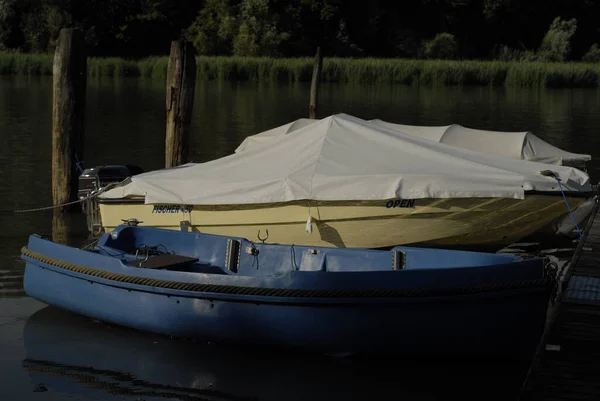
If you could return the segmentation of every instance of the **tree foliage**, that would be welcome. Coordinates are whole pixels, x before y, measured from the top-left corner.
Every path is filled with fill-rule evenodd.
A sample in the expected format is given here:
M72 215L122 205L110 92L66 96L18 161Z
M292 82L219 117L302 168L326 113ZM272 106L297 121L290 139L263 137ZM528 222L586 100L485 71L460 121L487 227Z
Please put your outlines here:
M554 19L542 41L538 54L539 59L545 61L556 61L561 62L566 59L570 50L570 42L577 29L577 22L575 18L565 21L559 17Z
M326 56L484 58L498 57L526 60L534 58L548 60L582 59L593 43L600 43L600 22L594 17L600 13L600 1L582 0L419 0L390 1L386 0L195 0L0 0L0 49L14 49L30 52L52 51L59 28L73 26L84 30L89 54L97 56L117 56L133 58L168 53L170 41L182 37L191 40L200 54L214 55L265 56L313 56L316 46L321 46Z
M597 43L594 43L583 57L583 61L590 62L600 62L600 48L599 48Z
M433 39L425 44L425 57L432 59L453 59L457 57L458 50L456 41L453 35L448 33L441 33L436 35Z

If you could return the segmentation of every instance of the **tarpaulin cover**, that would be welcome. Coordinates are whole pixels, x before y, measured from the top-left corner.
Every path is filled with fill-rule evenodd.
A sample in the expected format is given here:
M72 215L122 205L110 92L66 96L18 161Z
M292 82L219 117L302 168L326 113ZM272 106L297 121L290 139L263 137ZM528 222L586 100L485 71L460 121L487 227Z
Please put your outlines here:
M198 164L190 163L182 166L145 173L131 177L119 186L102 194L102 198L119 198L144 195L146 203L212 204L243 204L284 202L298 200L377 200L399 198L500 197L522 199L527 190L559 192L557 179L543 175L541 171L550 169L560 176L564 191L591 191L588 175L578 169L513 159L470 150L403 133L393 129L344 114L338 114L306 125L285 135L278 136L264 144L212 161Z

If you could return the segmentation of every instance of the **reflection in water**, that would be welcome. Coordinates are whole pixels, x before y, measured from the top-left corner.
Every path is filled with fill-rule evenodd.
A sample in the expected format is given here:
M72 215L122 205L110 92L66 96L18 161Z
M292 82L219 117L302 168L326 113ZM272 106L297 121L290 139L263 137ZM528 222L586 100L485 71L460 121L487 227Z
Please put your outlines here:
M44 385L48 390L94 399L105 399L108 394L115 396L174 398L190 400L298 400L367 399L456 400L475 399L492 386L499 389L485 398L503 400L512 397L517 390L526 366L504 365L500 366L485 362L456 361L433 363L404 360L364 360L358 361L293 354L279 354L232 348L221 348L210 345L152 335L108 325L70 314L47 306L30 317L24 327L23 336L26 352L21 367L29 373L33 386Z
M197 401L212 400L255 400L255 397L240 397L208 389L187 388L178 386L161 385L137 379L133 376L116 371L102 370L91 367L85 367L73 365L58 364L51 361L24 359L22 365L23 369L30 373L39 373L43 375L61 377L81 385L90 389L101 390L113 396L122 396L149 397L158 397L166 399L172 399ZM36 388L43 388L47 390L47 386L40 385Z
M20 249L27 244L29 235L34 234L40 235L62 244L79 247L91 241L85 223L85 217L80 213L69 213L65 214L55 213L51 210L49 211L25 213L0 212L0 253L0 298L8 298L21 297L26 295L23 288L23 280L25 264L20 257ZM7 224L2 224L2 220L6 220Z
M25 294L23 287L23 272L14 270L4 270L0 268L0 298L7 298L24 296Z

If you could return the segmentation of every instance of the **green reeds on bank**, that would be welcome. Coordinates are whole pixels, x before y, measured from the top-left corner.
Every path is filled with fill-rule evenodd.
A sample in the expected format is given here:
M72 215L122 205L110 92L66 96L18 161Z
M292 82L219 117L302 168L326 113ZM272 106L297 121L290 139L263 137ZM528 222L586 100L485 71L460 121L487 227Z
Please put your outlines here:
M52 56L47 54L29 54L14 52L0 52L0 75L52 75Z
M505 62L495 61L460 61L440 60L324 58L322 76L324 82L383 84L430 85L457 86L464 85L522 87L577 88L599 88L600 64L586 63ZM197 79L206 80L297 82L310 82L314 58L221 57L197 56ZM140 77L154 79L166 79L168 57L150 57L138 60L129 60L118 58L89 58L88 63L88 72L91 77ZM15 52L0 52L0 75L51 75L53 56L49 54L30 54Z

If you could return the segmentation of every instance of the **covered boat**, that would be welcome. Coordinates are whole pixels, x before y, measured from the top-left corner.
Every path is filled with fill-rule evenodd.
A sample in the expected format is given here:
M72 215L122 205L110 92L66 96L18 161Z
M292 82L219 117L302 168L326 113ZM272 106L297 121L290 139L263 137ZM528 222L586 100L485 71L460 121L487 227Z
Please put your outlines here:
M343 114L333 116L272 140L267 146L255 148L202 164L193 163L134 176L98 196L102 225L107 232L126 220L137 220L139 224L172 229L184 228L208 233L243 237L277 243L317 246L378 248L409 244L430 246L499 249L533 233L567 213L566 199L573 208L580 205L591 190L588 176L575 168L549 165L505 158L443 144L405 134Z
M449 250L396 247L388 251L309 247L257 243L241 238L124 225L102 235L94 250L84 250L58 244L33 234L21 252L26 262L24 288L28 295L50 305L105 322L167 335L233 344L290 348L321 353L493 354L528 358L532 356L544 327L547 306L554 283L554 270L545 265L545 259Z
M453 124L445 126L422 126L393 123L377 119L367 121L373 125L392 129L401 133L471 150L514 159L518 159L550 164L571 166L579 168L585 168L586 163L591 160L591 155L572 153L556 147L538 137L529 131L508 132L476 129L469 128L458 124ZM235 152L242 152L255 147L267 145L269 141L281 136L286 135L312 124L316 124L320 120L299 119L292 122L248 137L236 148Z

